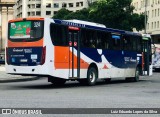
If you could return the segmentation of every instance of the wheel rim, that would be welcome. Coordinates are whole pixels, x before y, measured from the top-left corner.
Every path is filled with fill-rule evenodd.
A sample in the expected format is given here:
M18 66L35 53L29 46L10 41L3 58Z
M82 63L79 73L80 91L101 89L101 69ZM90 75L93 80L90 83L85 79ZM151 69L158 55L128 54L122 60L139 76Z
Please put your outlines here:
M96 77L94 72L91 72L89 76L90 82L94 83L93 82L95 81Z

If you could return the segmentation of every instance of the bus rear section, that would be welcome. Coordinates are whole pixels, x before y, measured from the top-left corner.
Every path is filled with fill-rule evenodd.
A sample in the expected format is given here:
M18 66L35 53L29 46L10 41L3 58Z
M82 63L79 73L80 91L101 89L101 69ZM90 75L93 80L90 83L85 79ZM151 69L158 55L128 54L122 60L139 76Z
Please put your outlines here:
M6 49L6 72L12 74L25 74L27 75L32 74L45 74L45 70L43 73L41 71L41 69L46 69L43 67L38 67L44 65L45 62L46 46L44 46L44 41L43 37L44 29L44 19L42 18L28 18L26 19L21 19L13 20L9 21L8 26L8 37Z

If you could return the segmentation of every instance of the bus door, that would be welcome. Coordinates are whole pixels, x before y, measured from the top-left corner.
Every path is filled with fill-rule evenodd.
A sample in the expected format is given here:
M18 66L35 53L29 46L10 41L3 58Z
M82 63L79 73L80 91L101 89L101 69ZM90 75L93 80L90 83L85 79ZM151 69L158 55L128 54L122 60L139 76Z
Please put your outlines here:
M70 47L69 52L69 78L71 79L75 79L80 77L80 43L78 42L80 42L79 38L80 40L79 35L80 35L79 32L79 28L75 27L69 27L69 49Z
M150 75L149 71L150 73L150 69L151 59L150 61L151 58L151 54L150 56L151 52L151 47L149 41L150 40L144 40L143 38L143 75Z

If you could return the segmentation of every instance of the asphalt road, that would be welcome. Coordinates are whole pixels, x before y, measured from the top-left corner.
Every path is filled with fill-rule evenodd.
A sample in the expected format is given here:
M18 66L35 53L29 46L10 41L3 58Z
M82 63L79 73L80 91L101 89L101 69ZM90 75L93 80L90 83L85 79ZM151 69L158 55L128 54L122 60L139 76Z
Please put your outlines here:
M160 108L160 73L155 73L150 77L142 77L139 82L127 82L123 79L119 79L113 80L108 84L100 81L96 86L83 86L76 82L68 82L63 86L55 86L47 82L47 79L44 78L33 81L22 82L2 83L0 85L0 108ZM151 115L138 115L140 116L150 117ZM158 117L160 115L152 115L152 116ZM107 115L108 116L116 116L114 115ZM120 115L115 115L117 116L122 116ZM137 115L132 115L133 117ZM124 116L128 117L127 115ZM64 116L66 115L61 115ZM67 115L70 116L72 115ZM76 115L79 116L81 115ZM91 115L86 115L89 116ZM96 116L98 115L93 115Z

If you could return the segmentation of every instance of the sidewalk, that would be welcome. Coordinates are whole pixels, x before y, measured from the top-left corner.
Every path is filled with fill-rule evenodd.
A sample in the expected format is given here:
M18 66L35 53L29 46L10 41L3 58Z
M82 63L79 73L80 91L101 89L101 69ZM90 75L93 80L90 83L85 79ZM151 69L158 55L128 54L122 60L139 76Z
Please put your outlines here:
M7 74L5 71L5 66L4 65L0 65L0 83L14 82L27 81L35 80L39 79L39 77L33 76L28 76L14 75Z

